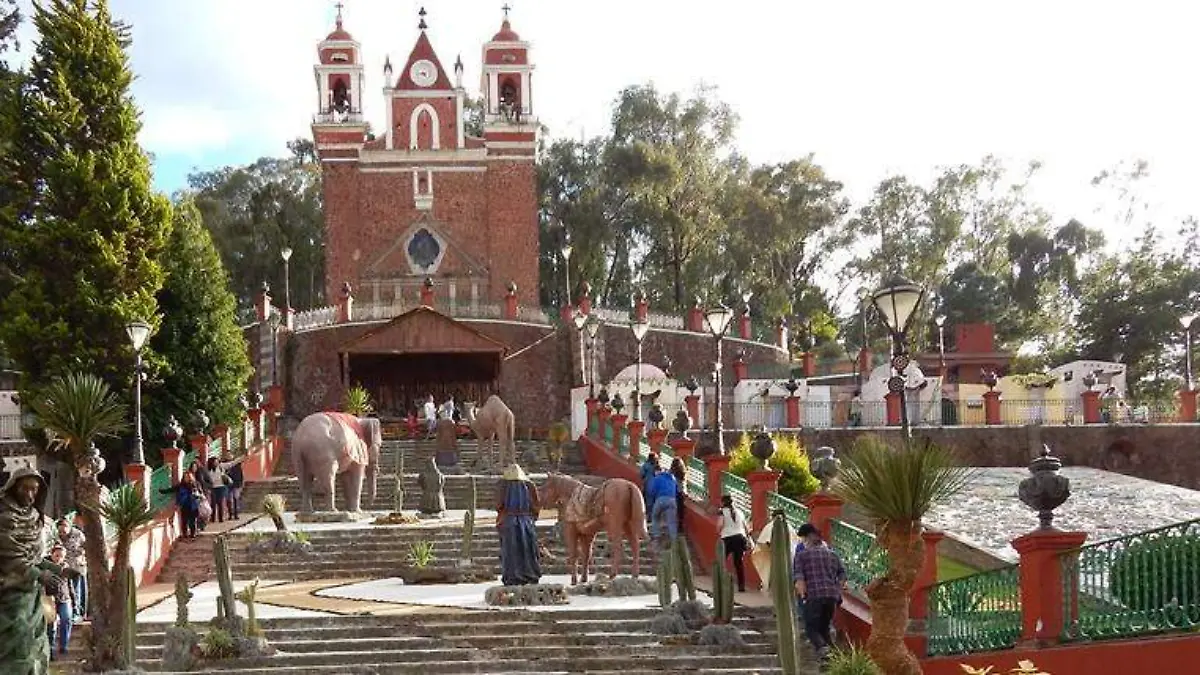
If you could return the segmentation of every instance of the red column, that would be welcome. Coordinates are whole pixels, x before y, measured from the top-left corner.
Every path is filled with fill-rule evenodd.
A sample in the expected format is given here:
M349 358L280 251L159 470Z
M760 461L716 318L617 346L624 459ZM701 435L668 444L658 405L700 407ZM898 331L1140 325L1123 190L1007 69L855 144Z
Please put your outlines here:
M1057 642L1061 635L1065 619L1063 610L1064 598L1073 603L1077 603L1077 589L1073 588L1069 597L1065 595L1064 583L1069 583L1074 587L1074 579L1064 579L1062 573L1061 556L1081 547L1087 538L1086 533L1051 530L1037 530L1012 541L1012 545L1020 555L1020 588L1022 611L1022 642L1043 644Z
M573 310L572 306L568 304L561 307L560 311L560 315L564 326L571 326L573 321Z
M688 414L692 420L692 428L700 428L700 418L699 395L692 394L685 397L685 402Z
M337 320L340 324L352 321L353 317L353 303L354 299L351 285L348 282L343 284L342 293L338 303L337 312Z
M1100 423L1102 420L1100 400L1100 392L1089 390L1082 393L1081 397L1082 399L1084 422L1086 424L1091 424Z
M255 306L256 317L259 322L263 322L267 321L270 315L272 299L268 290L264 289L258 296Z
M652 452L658 454L660 448L665 441L668 431L665 429L652 429L647 433L649 444L648 453Z
M770 512L768 506L768 493L778 489L778 480L781 474L776 471L753 471L747 475L747 481L750 487L752 530L757 533L767 526L770 519Z
M622 439L622 432L625 426L628 416L623 414L612 414L610 418L613 442L612 443L612 449L617 455L621 454L623 444Z
M910 599L909 618L919 626L928 618L929 590L938 580L937 548L940 541L945 537L944 533L937 531L924 531L922 535L924 546L922 567L918 574ZM911 632L905 636L905 641L909 648L919 657L926 656L928 645L928 634L922 629L917 632Z
M871 352L865 348L859 350L858 359L858 370L860 378L865 381L869 378L871 367Z
M809 510L809 520L820 532L823 539L827 542L831 542L831 520L841 518L844 501L836 495L826 492L819 492L810 496L805 502Z
M1180 393L1180 406L1179 421L1185 423L1193 423L1197 421L1197 390L1182 390Z
M804 377L808 378L815 377L816 371L815 355L809 351L805 351L802 357L802 360Z
M271 413L282 413L285 407L284 394L284 388L280 385L272 385L268 390L267 406Z
M221 442L222 454L232 454L232 449L230 446L231 435L227 425L219 424L214 426L211 436L212 439L220 439Z
M704 323L704 315L702 310L697 306L688 310L686 325L687 330L694 332L705 332Z
M984 401L985 419L986 424L991 425L997 425L1002 423L1000 400L1001 393L993 391L989 391L983 394Z
M170 477L171 485L175 485L180 482L183 472L183 450L177 447L170 447L162 449L161 453L163 458L164 466L168 467Z
M721 504L722 490L722 476L728 469L731 460L731 456L710 454L703 458L706 468L707 491L709 496L709 502L712 507L719 508Z
M739 316L738 331L739 337L742 339L747 340L751 339L751 320L749 312L744 312Z
M505 309L504 314L506 319L511 320L517 320L518 308L516 289L515 284L510 284L505 300Z
M691 457L694 452L696 441L691 439L683 438L677 438L670 441L669 444L674 451L674 455L686 463L687 458Z
M648 321L648 302L645 298L637 299L635 306L635 318L640 321Z
M434 298L433 285L429 279L421 286L420 293L420 299L421 305L430 308L434 307Z
M744 359L740 356L738 356L733 363L733 370L735 383L748 379L748 366Z
M776 321L775 328L775 343L778 348L786 350L788 349L788 335L787 324L785 320L780 319Z
M598 437L602 442L606 434L605 431L612 413L610 408L604 407L598 407L597 411L598 427Z
M581 287L581 295L578 299L577 303L579 312L586 315L590 313L591 306L590 295L591 288L590 283L585 281Z
M207 436L203 434L199 434L194 436L190 437L189 441L193 450L196 452L196 457L203 463L208 462L209 445Z
M261 408L253 408L248 411L248 416L250 423L250 428L246 442L248 448L252 447L262 440L259 431L261 427L260 419L264 412Z
M141 495L145 504L150 505L150 492L149 467L145 464L132 463L124 465L124 471L126 479L134 488L135 492Z
M599 429L597 413L598 413L598 401L593 398L584 399L587 413L587 428L585 431L585 435L595 429Z
M898 426L901 422L901 398L899 393L889 391L885 396L886 408L886 424L890 426Z
M643 456L641 452L641 442L646 422L635 420L627 422L627 426L629 433L630 461L635 464L640 464L643 460Z
M785 421L787 428L793 429L800 428L801 424L801 417L799 404L800 400L798 396L788 396L785 400Z

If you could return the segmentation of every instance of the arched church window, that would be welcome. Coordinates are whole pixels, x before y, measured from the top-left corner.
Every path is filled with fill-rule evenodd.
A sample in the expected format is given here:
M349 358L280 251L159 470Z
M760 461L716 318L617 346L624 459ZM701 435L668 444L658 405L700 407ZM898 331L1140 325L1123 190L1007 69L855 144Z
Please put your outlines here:
M347 112L351 107L351 100L349 90L345 81L340 79L335 81L332 92L332 107L338 112Z

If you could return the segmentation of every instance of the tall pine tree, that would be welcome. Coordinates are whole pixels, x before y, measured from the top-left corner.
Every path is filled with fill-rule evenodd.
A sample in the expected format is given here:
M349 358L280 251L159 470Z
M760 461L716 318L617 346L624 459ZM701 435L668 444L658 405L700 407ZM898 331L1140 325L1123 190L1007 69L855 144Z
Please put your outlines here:
M157 298L163 317L159 330L151 340L151 346L166 362L161 372L162 379L147 390L147 417L151 429L160 429L169 414L186 422L198 408L205 410L214 424L233 424L241 418L242 408L237 399L253 371L236 315L237 304L230 287L229 275L194 202L189 198L175 205L172 231L163 261L167 279Z
M22 388L34 393L56 375L78 371L99 375L117 392L131 392L133 355L124 327L130 321L141 319L156 324L156 295L164 280L159 260L170 229L170 203L152 190L149 160L138 144L139 114L130 95L131 75L126 50L129 44L128 27L114 20L105 0L53 0L35 5L33 21L40 38L25 81L1 112L20 152L0 154L0 192L7 202L0 210L0 228L10 255L11 290L1 301L0 341L23 374Z

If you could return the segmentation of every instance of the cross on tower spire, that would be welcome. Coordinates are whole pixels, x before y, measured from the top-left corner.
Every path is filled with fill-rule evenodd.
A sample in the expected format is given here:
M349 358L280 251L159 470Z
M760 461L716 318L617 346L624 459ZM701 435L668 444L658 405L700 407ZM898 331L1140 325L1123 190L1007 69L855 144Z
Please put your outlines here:
M504 19L507 21L509 17L509 13L511 9L510 4L506 3L502 6L502 10L504 13Z
M336 21L336 26L339 30L343 28L343 13L344 3L339 0L335 5L337 10Z
M419 25L419 29L423 31L428 28L427 24L425 20L427 13L424 7L422 6L418 13L420 17Z

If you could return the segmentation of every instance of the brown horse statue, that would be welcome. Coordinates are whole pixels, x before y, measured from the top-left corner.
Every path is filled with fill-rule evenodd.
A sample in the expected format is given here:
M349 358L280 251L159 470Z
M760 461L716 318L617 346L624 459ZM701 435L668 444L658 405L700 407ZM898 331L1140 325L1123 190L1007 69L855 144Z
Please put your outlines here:
M606 480L598 487L591 487L565 474L551 473L544 485L539 488L539 500L544 508L551 505L558 509L559 519L563 526L563 535L566 545L568 567L571 571L571 585L578 583L577 566L582 562L582 582L587 583L592 560L595 535L602 529L606 532L612 556L612 577L616 578L621 565L624 542L629 542L632 555L632 577L637 578L639 574L641 540L648 538L644 500L640 488L630 481L616 478Z

